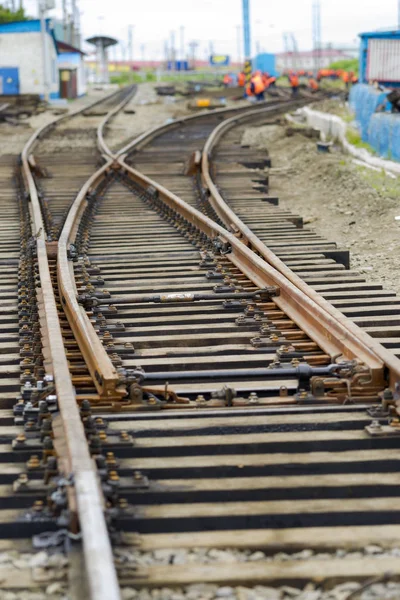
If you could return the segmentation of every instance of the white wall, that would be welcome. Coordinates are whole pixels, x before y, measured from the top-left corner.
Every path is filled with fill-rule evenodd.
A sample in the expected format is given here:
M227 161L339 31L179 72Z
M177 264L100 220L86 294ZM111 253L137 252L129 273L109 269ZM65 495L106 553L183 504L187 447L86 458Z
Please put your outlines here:
M42 48L40 32L28 32L26 33L6 33L0 34L0 67L19 67L20 94L44 94L43 79ZM50 93L59 93L59 87L57 63L57 56L53 39L47 32L46 36L48 47L48 51L50 58L49 62L51 66L50 71Z

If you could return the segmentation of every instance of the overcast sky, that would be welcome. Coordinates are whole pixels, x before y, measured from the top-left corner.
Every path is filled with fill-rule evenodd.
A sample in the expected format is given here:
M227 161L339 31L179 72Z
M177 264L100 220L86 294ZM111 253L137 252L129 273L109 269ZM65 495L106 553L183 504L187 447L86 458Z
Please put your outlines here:
M134 25L134 58L140 58L143 52L145 59L162 58L165 40L171 39L171 32L175 31L176 47L180 47L180 27L184 26L185 47L192 40L199 41L198 58L208 55L210 41L216 53L229 54L236 59L238 52L237 27L242 21L242 0L77 0L81 13L83 37L88 37L100 32L114 37L126 43L129 23ZM283 50L283 32L294 32L300 49L306 50L312 48L312 0L250 0L253 52L257 42L263 50L274 52ZM336 45L357 45L357 33L392 26L397 22L397 0L321 0L322 43L332 42ZM36 15L37 0L25 0L24 4L31 15ZM51 12L49 16L58 16L60 9ZM61 7L61 0L56 0L57 6Z

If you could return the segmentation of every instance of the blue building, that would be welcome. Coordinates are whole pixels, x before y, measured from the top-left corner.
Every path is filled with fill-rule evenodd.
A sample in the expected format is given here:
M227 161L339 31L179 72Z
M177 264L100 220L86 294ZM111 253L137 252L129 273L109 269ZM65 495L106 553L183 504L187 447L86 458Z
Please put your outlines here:
M43 96L45 91L45 67L43 59L41 30L40 25L40 20L32 20L0 24L0 94L10 95L21 94L38 94ZM46 19L46 39L48 60L47 68L50 98L59 98L59 77L57 63L58 52L51 19Z
M390 31L379 31L363 33L359 34L361 39L360 54L360 83L366 83L376 81L388 87L395 87L400 86L400 30L392 30Z

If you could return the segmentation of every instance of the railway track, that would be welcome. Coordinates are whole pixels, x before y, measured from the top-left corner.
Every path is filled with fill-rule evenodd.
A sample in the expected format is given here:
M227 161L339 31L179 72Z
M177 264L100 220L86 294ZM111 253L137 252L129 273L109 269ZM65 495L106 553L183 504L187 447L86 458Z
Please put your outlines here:
M364 552L365 546L399 547L396 474L398 469L397 390L400 361L388 342L397 300L348 270L348 254L303 229L301 217L282 211L268 189L269 156L239 145L243 129L255 120L259 125L304 102L275 101L252 110L217 111L177 121L147 133L116 153L108 149L104 127L129 97L124 92L107 107L106 119L99 123L102 107L95 108L97 121L92 128L105 161L96 172L97 152L92 144L82 150L71 182L65 161L53 161L51 136L31 155L34 137L22 155L23 179L19 196L23 242L20 260L19 321L15 320L14 334L25 356L22 397L14 408L14 426L10 409L16 392L5 398L4 439L13 449L14 464L3 471L6 499L3 515L5 538L18 521L23 539L35 532L37 544L51 548L81 536L74 568L83 572L90 598L134 597L133 588L169 588L155 593L160 598L191 585L210 584L195 597L248 597L243 590L254 586L324 584L398 576L397 557L388 550L383 559ZM66 119L60 137L75 137L71 121ZM20 233L15 225L6 243L16 248ZM378 319L379 335L373 335L370 316ZM21 365L17 365L14 386L18 388ZM4 462L8 462L11 449L4 450Z

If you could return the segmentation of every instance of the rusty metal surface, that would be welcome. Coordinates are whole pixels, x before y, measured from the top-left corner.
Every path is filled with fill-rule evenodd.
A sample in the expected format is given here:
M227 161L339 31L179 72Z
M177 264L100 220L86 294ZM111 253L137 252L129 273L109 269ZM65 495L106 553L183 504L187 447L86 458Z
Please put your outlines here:
M37 131L30 139L22 152L22 168L31 203L33 227L36 234L37 253L43 308L42 313L43 327L48 331L47 340L51 361L51 371L54 377L58 404L67 452L62 461L67 470L65 477L72 477L81 532L90 597L97 600L118 600L120 596L119 588L104 513L104 501L99 484L97 470L90 453L69 370L50 271L45 239L46 234L38 195L28 160L34 144L43 133L66 116Z
M254 431L255 441L227 430L230 440L212 434L212 410L224 409L219 416L229 428L229 411L244 407L243 424L258 427L261 414L254 406L287 406L296 411L294 404L309 401L332 406L345 402L353 381L329 379L330 393L317 398L294 393L296 379L306 372L327 377L335 372L337 362L351 358L361 366L354 378L354 387L369 406L384 387L384 361L341 313L333 313L292 279L292 274L275 267L258 249L258 239L216 195L212 197L215 211L233 232L225 229L162 185L127 164L124 154L162 132L176 129L182 121L146 133L114 156L104 140L105 119L100 126L98 141L100 150L108 154L106 164L88 179L70 207L57 244L46 244L38 195L27 158L29 145L23 159L24 176L30 193L42 288L43 323L61 411L63 436L55 432L59 446L68 445L66 475L74 473L77 512L81 523L85 560L92 598L119 599L118 584L104 514L104 502L94 462L90 455L67 360L49 265L57 253L58 287L63 308L100 400L111 401L100 416L108 422L97 438L103 450L117 437L117 456L107 452L107 484L120 502L114 514L117 529L134 528L144 533L174 532L180 518L193 520L194 531L203 517L217 530L223 519L246 529L240 518L265 518L265 502L220 502L168 500L169 493L198 493L221 494L218 477L213 481L185 479L182 490L176 490L177 469L228 468L237 465L237 456L226 456L222 448L239 443L244 450L241 468L271 468L283 458L274 452L256 457L257 443L274 444L269 432L260 434ZM357 450L367 448L372 461L382 447L380 458L391 461L395 444L369 446L369 433L361 429L369 420L361 404L327 418L321 405L318 415L306 416L307 408L282 420L295 423L290 434L278 433L279 442L290 455L293 444L303 443L297 459L309 467L315 462L318 477L319 461L336 462L331 449L340 441ZM233 288L244 301L257 297L256 308L275 325L287 328L288 339L309 359L309 364L285 363L275 365L273 353L257 354L247 341L260 324L251 312L228 317L220 312L224 294L215 293L212 278L228 273L225 295L230 301ZM83 252L79 267L99 258L110 282L110 299L94 313L96 294L79 299L70 246L76 243ZM154 571L128 575L128 581L142 585L178 581L176 571L171 575ZM205 409L193 419L162 420L155 414L133 416L134 411L156 411L161 408L191 411ZM115 365L131 368L129 393L132 404L123 418L111 410L127 394ZM207 266L194 264L204 257L206 247L216 254L216 270L206 274ZM298 427L298 415L308 425L322 428L310 443ZM141 472L166 473L171 478L161 490ZM287 497L284 508L289 516L305 509L305 502ZM233 481L227 476L225 483L236 493L253 489L249 481ZM330 485L347 486L349 478L344 475L331 477L328 472L321 487ZM140 495L164 494L164 504L140 504ZM369 511L369 500L348 500L349 511ZM328 420L334 430L348 419L354 430L323 434ZM135 441L134 450L128 443L119 456L118 451L134 431L151 432ZM122 305L123 323L118 325L114 337L110 334L116 318L115 305ZM329 496L323 503L333 515L341 510ZM311 501L309 512L321 513L322 500ZM230 582L229 573L218 574L218 567L208 576ZM238 362L243 347L249 358L250 369ZM200 580L202 569L187 574L187 582ZM214 354L214 338L227 339ZM270 502L271 515L278 513L282 505ZM237 383L238 399L230 387L230 376ZM97 192L109 180L109 191L103 196ZM189 312L195 300L201 304L198 313ZM207 302L211 304L212 318L207 324ZM94 206L97 212L88 219L87 207ZM199 436L187 436L188 430L197 427ZM95 223L93 240L89 236L92 216ZM151 313L153 304L161 307L160 315ZM213 395L223 379L224 386L220 395ZM89 242L79 246L83 231ZM265 413L266 425L270 425L272 413ZM262 581L269 577L261 572L256 575ZM246 112L250 119L259 109ZM177 450L183 454L177 467ZM125 491L133 504L121 496ZM376 514L385 501L376 504ZM282 482L269 480L278 488ZM157 441L151 437L158 428ZM371 425L374 436L378 427ZM209 338L210 351L204 343ZM215 446L212 455L206 450ZM231 369L229 359L236 361ZM252 359L260 361L255 368Z
M87 195L89 191L110 167L113 161L109 160L106 164L97 171L84 185L70 209L58 242L58 280L62 295L63 306L70 324L77 340L101 399L112 401L118 401L127 394L124 386L120 384L120 377L110 361L83 307L78 304L76 287L74 281L73 272L70 267L71 263L68 259L68 249L70 244L75 242L76 232L84 209L87 202Z
M188 222L192 223L212 239L220 237L222 241L230 244L232 251L226 255L229 260L238 267L260 288L270 285L276 285L281 291L280 295L274 302L295 322L335 361L341 357L357 359L369 369L375 384L383 383L383 373L384 363L363 340L350 332L346 317L335 318L312 298L307 295L286 276L256 254L234 235L221 227L214 222L155 182L126 164L123 159L119 159L121 166L132 179L145 188L151 186L157 190L160 196L165 203L178 211Z
M340 330L344 347L355 343L359 350L363 348L370 356L375 355L375 359L386 365L390 373L390 382L393 389L400 378L400 360L370 336L364 332L348 318L347 318L328 301L315 291L280 260L241 220L226 203L211 177L209 159L220 138L226 131L235 126L242 117L237 117L225 121L218 126L209 137L204 147L202 157L201 174L204 185L209 191L213 208L227 226L233 226L236 231L240 232L240 239L278 271L299 290L307 296L338 324L337 334ZM304 324L305 328L308 318L306 314ZM329 336L329 329L331 325L328 325L327 333Z

